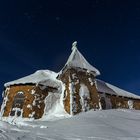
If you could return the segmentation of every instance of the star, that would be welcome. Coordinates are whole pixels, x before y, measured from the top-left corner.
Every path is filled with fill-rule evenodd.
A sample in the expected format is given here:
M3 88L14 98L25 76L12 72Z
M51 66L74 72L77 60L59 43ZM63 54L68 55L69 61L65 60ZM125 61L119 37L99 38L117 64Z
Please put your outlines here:
M28 20L31 20L33 16L29 13L27 12L25 12L24 15Z
M56 21L60 21L60 17L58 16L54 19L56 19Z

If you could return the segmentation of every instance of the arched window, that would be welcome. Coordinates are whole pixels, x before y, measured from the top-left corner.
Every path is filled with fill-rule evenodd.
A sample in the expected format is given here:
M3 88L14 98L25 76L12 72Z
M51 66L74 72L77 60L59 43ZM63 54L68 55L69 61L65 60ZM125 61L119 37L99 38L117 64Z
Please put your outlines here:
M22 115L21 114L21 111L20 111L23 107L24 101L25 95L24 97L24 92L20 91L19 92L18 91L16 95L15 95L13 103L12 108L10 115L13 116L17 115L18 116Z

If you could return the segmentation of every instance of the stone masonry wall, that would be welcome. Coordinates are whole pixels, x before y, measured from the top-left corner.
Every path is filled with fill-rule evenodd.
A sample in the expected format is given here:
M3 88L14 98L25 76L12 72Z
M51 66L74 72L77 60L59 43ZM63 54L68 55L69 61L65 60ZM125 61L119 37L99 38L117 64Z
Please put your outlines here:
M46 97L48 94L48 90L41 90L38 86L34 85L14 85L12 86L6 88L8 89L5 90L3 103L2 108L2 113L3 117L13 116L17 115L18 117L18 113L20 111L21 113L19 115L24 118L33 118L37 119L41 118L44 112L44 108L45 106L44 101ZM20 99L17 99L17 104L15 100L17 93L19 93L22 92L24 97L24 103L23 101L22 105L17 105L21 103ZM17 112L14 111L19 111Z
M69 114L74 115L81 112L90 110L91 109L99 109L99 94L97 92L94 81L94 76L90 73L84 70L72 69L68 69L63 73L59 76L59 79L61 79L65 85L66 88L64 98L64 105L65 109ZM80 95L80 89L83 84L87 88L89 92L89 96L86 97L85 95ZM83 103L81 102L84 102L84 105L82 105Z

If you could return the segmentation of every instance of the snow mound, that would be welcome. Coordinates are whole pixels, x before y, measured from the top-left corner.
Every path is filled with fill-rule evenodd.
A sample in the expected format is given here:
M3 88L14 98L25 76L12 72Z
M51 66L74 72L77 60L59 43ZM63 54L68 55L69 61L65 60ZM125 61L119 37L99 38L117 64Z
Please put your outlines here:
M0 140L139 140L140 138L140 111L119 109L120 110L112 110L94 111L92 110L88 112L79 114L79 115L69 118L59 120L51 121L41 121L25 122L21 125L17 127L18 126L13 126L6 123L0 121Z

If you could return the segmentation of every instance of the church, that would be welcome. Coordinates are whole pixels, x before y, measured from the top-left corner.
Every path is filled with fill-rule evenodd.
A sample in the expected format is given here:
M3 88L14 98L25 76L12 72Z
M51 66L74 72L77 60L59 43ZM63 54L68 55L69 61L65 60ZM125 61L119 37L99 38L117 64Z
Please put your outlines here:
M48 116L52 113L60 113L64 114L75 115L81 112L85 112L92 109L95 110L112 109L122 108L129 109L140 109L140 96L134 94L119 88L104 81L97 79L100 74L99 70L94 67L90 64L87 61L78 49L77 46L77 42L72 43L72 51L66 63L59 73L48 70L39 70L32 74L14 81L9 82L4 84L3 98L3 102L1 107L1 111L2 117L14 117L35 119L39 119L44 118Z

